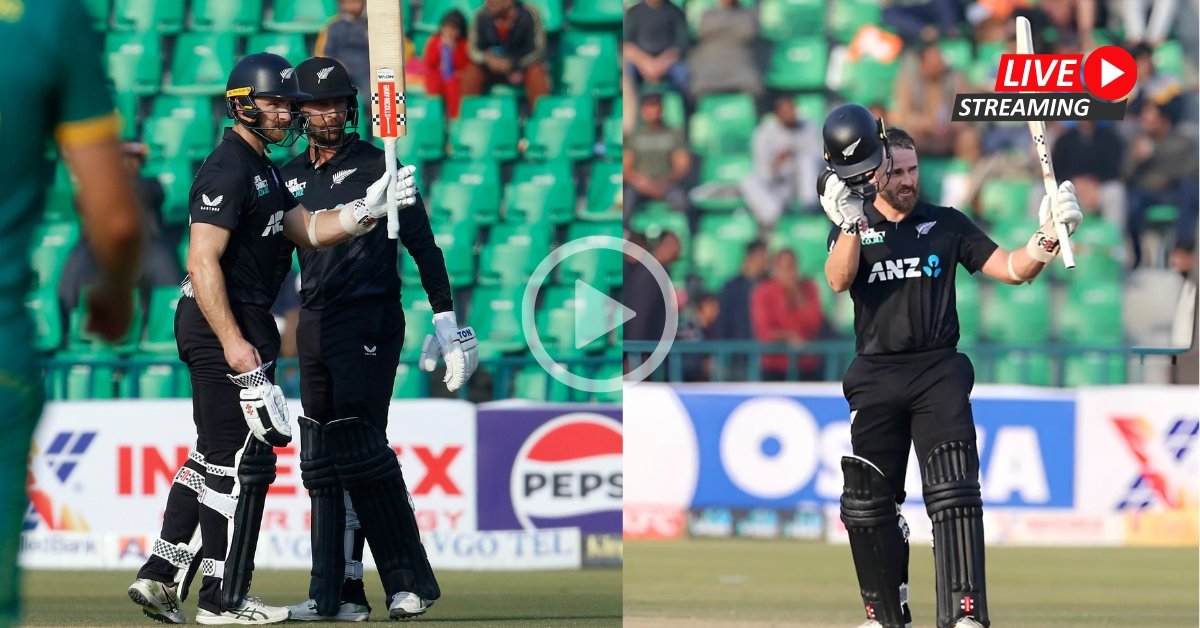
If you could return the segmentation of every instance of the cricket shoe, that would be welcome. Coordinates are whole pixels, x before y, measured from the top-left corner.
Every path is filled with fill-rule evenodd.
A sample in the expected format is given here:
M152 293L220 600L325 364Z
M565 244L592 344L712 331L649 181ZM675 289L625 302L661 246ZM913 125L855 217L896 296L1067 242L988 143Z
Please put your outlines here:
M861 625L857 628L882 628L882 624L875 620L869 620ZM904 628L912 628L912 623L906 623Z
M433 603L425 600L414 593L408 592L399 592L392 597L389 606L389 616L391 620L405 619L418 616L424 614Z
M259 598L252 596L245 596L237 607L227 609L220 613L213 613L202 608L197 611L196 623L207 625L251 625L272 624L286 621L289 617L288 608L267 606Z
M313 598L304 602L286 607L290 615L290 620L301 621L331 621L354 622L364 622L368 620L371 610L369 606L350 602L343 602L339 607L337 614L332 616L320 615L317 610L317 603Z
M164 623L179 624L186 624L186 617L180 606L180 602L174 586L144 578L138 578L128 589L128 595L132 601L141 606L144 614L153 619Z
M975 619L970 617L966 617L959 619L955 625L955 628L983 628L983 625Z

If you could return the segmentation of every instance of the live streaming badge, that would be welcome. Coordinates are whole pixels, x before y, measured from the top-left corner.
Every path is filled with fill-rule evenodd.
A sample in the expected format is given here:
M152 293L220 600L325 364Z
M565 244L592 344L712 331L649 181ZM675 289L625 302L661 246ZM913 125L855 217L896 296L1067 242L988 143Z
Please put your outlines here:
M1122 48L1114 45L1108 45L1098 48L1089 55L1083 64L1082 77L1085 89L1095 98L1113 103L1123 99L1134 89L1137 77L1137 65L1131 54Z
M625 382L635 383L646 379L667 358L678 328L678 306L672 282L665 268L646 250L622 238L597 235L572 240L555 249L537 265L526 284L521 303L521 322L526 342L539 365L557 380L575 389L596 393L621 391ZM665 324L659 341L654 350L644 362L623 376L619 370L613 377L599 378L585 376L574 372L551 356L541 335L545 332L550 345L566 349L563 353L582 350L613 332L636 316L636 312L580 278L575 278L569 307L539 315L536 309L539 294L556 268L570 260L572 267L604 267L615 261L624 264L622 255L646 267L654 279L666 307ZM567 308L573 321L573 336L562 339L562 325L554 325L550 322ZM541 323L547 328L538 329Z

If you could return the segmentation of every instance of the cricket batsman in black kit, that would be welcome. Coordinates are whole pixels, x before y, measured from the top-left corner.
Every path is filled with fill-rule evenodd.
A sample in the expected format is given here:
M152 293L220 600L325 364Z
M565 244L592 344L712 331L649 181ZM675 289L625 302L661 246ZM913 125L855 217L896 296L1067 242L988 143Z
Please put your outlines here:
M960 332L955 301L956 266L1013 285L1032 281L1058 254L1057 223L1076 229L1082 218L1071 182L1063 182L1054 198L1042 198L1038 227L1024 249L1004 251L961 211L919 201L919 167L913 138L899 129L888 130L863 107L851 103L834 109L824 122L823 137L827 169L818 182L821 206L833 223L825 269L827 281L835 292L850 291L855 311L856 356L845 374L843 387L851 412L852 455L843 457L844 488L840 514L846 528L868 622L861 627L906 628L913 625L908 602L908 527L898 508L903 503L906 465L911 442L920 461L925 505L933 525L938 628L990 626L985 584L983 524L976 436L969 398L975 379L970 359L956 350Z
M127 592L149 617L169 623L186 623L178 600L196 569L203 575L196 621L201 624L270 624L288 619L288 609L268 606L248 594L266 492L276 475L276 456L272 448L288 444L292 438L287 409L280 389L272 383L281 338L269 309L282 282L281 263L291 251L292 242L306 249L333 245L371 232L388 210L388 188L394 184L399 206L416 203L416 189L411 175L398 182L383 174L358 198L336 210L311 212L295 199L264 152L268 145L293 140L294 102L303 97L293 67L280 56L266 53L245 56L230 72L226 94L227 113L235 122L197 172L190 194L190 239L186 277L174 322L180 359L189 367L197 436L196 451L177 475L168 498L162 530L150 557ZM202 541L198 546L193 538L198 520Z
M388 412L404 335L397 242L389 239L385 216L382 226L364 236L336 246L301 252L302 304L297 339L300 360L302 400L306 416L299 417L301 473L312 502L311 535L313 560L308 600L289 607L292 620L317 621L325 620L366 621L371 610L363 589L363 536L369 542L386 594L391 619L422 615L441 593L422 545L414 510L395 454L386 437ZM359 117L357 91L344 67L332 58L315 57L297 66L301 90L308 94L299 101L301 126L310 146L281 170L286 185L294 196L315 206L330 207L352 202L385 172L384 151L353 133ZM458 390L475 371L478 346L472 328L458 328L443 254L435 243L424 203L418 197L415 204L400 209L399 239L416 262L433 311L436 339L427 337L420 367L431 371L437 360L435 344L446 357L448 390ZM402 176L414 169L410 166L398 168Z

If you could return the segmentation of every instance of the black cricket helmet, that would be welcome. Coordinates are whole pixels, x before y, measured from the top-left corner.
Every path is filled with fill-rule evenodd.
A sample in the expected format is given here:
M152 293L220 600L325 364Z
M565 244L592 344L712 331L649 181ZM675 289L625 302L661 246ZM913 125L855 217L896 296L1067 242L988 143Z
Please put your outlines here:
M299 64L296 68L300 89L305 93L306 97L298 99L298 103L327 100L344 100L346 107L339 112L345 114L340 141L334 142L331 146L339 146L351 140L351 132L358 128L360 111L358 99L358 89L353 83L345 67L336 59L325 57L312 57ZM312 143L322 146L328 146L311 127L311 115L301 112L299 120L300 129Z
M256 53L242 58L234 67L228 79L226 89L226 111L228 116L252 131L267 143L289 145L295 141L294 133L290 133L280 142L271 142L262 132L269 129L257 125L262 112L252 100L256 97L274 97L301 100L309 95L300 90L295 69L284 57L270 53ZM250 117L250 123L240 117L239 113ZM296 111L293 104L293 120Z
M886 157L891 157L887 146L885 130L882 120L874 117L865 107L855 104L843 104L829 113L823 126L824 159L837 176L848 183L864 183L883 163Z

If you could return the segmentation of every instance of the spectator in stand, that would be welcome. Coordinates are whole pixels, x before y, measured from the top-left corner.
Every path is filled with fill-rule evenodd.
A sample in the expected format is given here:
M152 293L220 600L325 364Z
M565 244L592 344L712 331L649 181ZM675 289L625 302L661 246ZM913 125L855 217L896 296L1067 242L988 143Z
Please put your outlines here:
M754 59L754 47L758 33L757 19L752 11L739 5L739 0L719 0L718 4L705 11L700 20L697 40L688 57L691 93L696 97L711 93L728 92L748 93L756 97L762 93L762 81Z
M539 98L549 93L549 80L545 65L546 45L546 33L538 13L530 6L516 0L485 0L484 4L475 14L473 23L468 30L468 52L471 63L464 71L460 84L463 96L481 94L491 85L499 82L523 86L531 110Z
M470 63L467 46L467 25L465 16L457 10L451 10L442 17L439 26L439 31L430 38L426 45L424 56L426 71L426 91L429 95L443 97L447 113L450 119L457 119L462 96L461 89L462 75Z
M822 142L816 126L800 119L793 98L787 95L778 95L774 103L774 115L766 116L755 130L752 139L753 173L743 180L740 187L743 198L751 212L764 228L773 228L789 203L799 203L805 206L816 206L817 200L814 182L823 168Z
M956 94L969 91L962 75L948 66L936 44L918 45L914 52L906 53L896 81L895 103L890 125L905 128L922 148L922 156L954 156L974 163L979 154L979 139L971 125L950 124L950 118Z
M623 158L624 197L622 206L627 217L632 214L647 199L666 201L673 209L686 213L691 209L683 183L692 170L692 157L682 131L664 126L662 119L662 96L654 91L642 95L640 107L641 124L637 131L625 139Z
M1168 88L1156 94L1148 94L1138 117L1139 128L1127 151L1121 172L1128 188L1128 214L1127 227L1133 254L1132 265L1136 268L1142 261L1141 235L1146 225L1146 214L1149 207L1160 204L1172 205L1178 208L1180 218L1195 226L1193 217L1197 212L1198 161L1196 139L1175 131L1182 115L1183 101L1176 88Z
M666 304L660 288L655 278L644 264L634 263L626 265L623 284L624 303L637 314L624 325L624 339L629 340L657 340L661 338L666 324ZM655 260L669 273L671 266L681 257L681 240L674 232L665 231L647 247Z
M337 15L319 32L314 48L313 56L334 58L341 62L363 96L363 100L360 104L364 115L369 120L371 113L369 93L370 89L370 69L367 34L366 5L365 0L337 0ZM403 37L405 60L415 60L415 46L407 37ZM409 87L415 86L423 77L414 76L406 65L406 77Z
M1125 224L1125 188L1119 179L1123 152L1123 141L1113 124L1082 121L1072 124L1054 144L1052 150L1052 160L1055 165L1056 175L1062 180L1070 180L1074 182L1081 205L1086 205L1086 209L1099 209L1105 221L1115 224ZM1085 203L1084 198L1095 201Z
M747 245L739 274L726 282L719 294L719 309L720 315L714 328L715 338L723 340L741 340L755 338L750 308L751 299L755 288L763 277L769 258L767 246L763 240L754 240Z
M1107 15L1098 15L1098 11L1103 11L1104 6L1096 0L1041 0L1037 8L1045 15L1049 22L1048 26L1054 29L1060 41L1076 37L1085 51L1091 51L1096 47L1093 30L1096 23L1103 24Z
M751 308L755 337L762 343L787 343L795 348L821 337L824 319L817 286L813 281L800 277L797 270L797 257L791 249L784 249L775 254L770 278L759 284L753 292ZM781 354L763 355L762 365L764 381L781 381L788 377L789 357ZM801 380L818 380L822 378L822 358L818 356L803 356L798 359L797 368Z
M624 110L626 114L626 131L632 131L632 113L636 108L635 98L642 83L654 85L667 81L677 90L686 93L689 78L688 71L684 58L689 42L688 26L683 11L669 0L642 0L626 9L624 19L622 56L625 62L623 77Z
M700 293L696 298L691 313L681 322L676 338L681 341L700 341L715 339L715 326L720 314L720 306L717 297L710 293ZM713 359L711 355L690 353L683 356L683 381L711 381Z
M954 38L959 37L959 25L963 18L963 4L957 0L891 0L883 10L882 16L885 23L895 28L898 33L907 40L936 41L939 37Z

